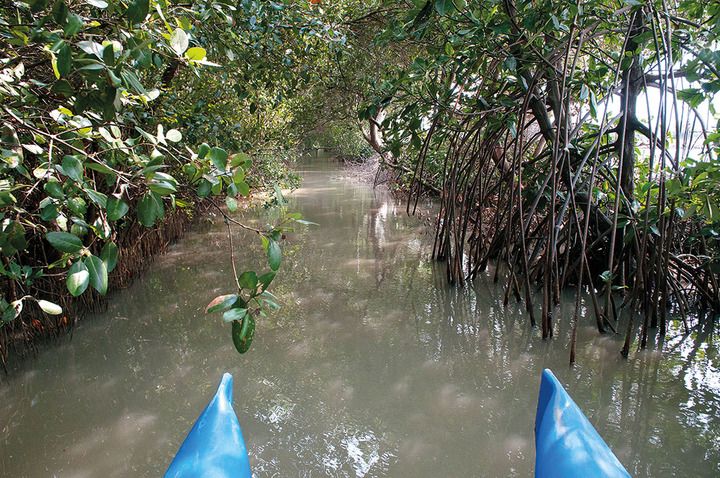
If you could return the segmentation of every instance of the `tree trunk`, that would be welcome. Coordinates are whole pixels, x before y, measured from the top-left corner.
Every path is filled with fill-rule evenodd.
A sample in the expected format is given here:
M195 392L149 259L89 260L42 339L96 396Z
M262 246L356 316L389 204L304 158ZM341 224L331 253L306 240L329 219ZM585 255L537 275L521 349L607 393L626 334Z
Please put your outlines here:
M627 45L627 52L632 53L631 62L629 66L623 70L622 77L623 88L621 92L621 109L623 116L621 123L624 127L624 135L621 129L617 144L617 153L623 157L622 164L618 171L620 178L620 185L623 193L629 202L633 200L634 192L635 144L635 134L638 122L636 113L637 105L637 99L642 90L642 67L639 55L634 54L638 47L637 38L644 31L645 17L643 11L638 11L634 17Z
M369 119L369 134L363 131L363 135L370 146L379 154L384 158L384 142L382 137L382 133L380 129L380 125L384 119L385 115L384 110L380 109L377 114Z

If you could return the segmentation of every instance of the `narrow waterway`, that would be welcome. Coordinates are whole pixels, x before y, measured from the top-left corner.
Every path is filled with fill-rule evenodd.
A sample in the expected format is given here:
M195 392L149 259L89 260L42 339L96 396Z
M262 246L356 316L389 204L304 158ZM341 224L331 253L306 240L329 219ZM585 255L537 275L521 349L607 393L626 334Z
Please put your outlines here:
M484 279L471 287L453 290L444 283L444 269L429 260L432 235L421 219L407 217L403 203L352 179L327 160L316 160L303 165L303 187L289 196L291 209L320 224L288 235L281 274L273 289L283 308L259 323L252 350L242 357L233 350L229 328L218 316L206 316L202 310L212 297L233 290L225 227L220 220L197 226L128 289L113 295L107 311L81 323L71 338L50 346L0 380L0 477L155 477L161 475L225 370L235 376L235 403L256 477L532 477L534 456L533 425L540 371L551 367L634 477L715 477L720 475L720 372L716 346L704 345L704 331L664 344L665 354L649 350L622 361L618 338L597 336L590 316L582 319L576 368L567 367L571 297L561 310L556 339L544 343L530 326L520 304L502 307L503 290ZM238 232L240 270L260 265L257 240ZM244 213L243 220L261 225L269 210Z

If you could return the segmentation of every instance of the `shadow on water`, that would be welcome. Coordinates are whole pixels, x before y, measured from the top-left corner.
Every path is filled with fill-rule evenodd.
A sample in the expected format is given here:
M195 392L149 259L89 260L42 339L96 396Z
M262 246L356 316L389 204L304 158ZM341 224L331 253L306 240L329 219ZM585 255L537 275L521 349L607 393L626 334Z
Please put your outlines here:
M698 330L686 342L674 338L661 346L666 352L644 351L628 362L620 359L618 338L596 334L589 314L579 328L578 366L568 369L569 321L560 319L555 339L544 343L529 325L521 304L502 305L503 293L487 277L466 288L446 287L443 266L429 260L433 237L417 219L406 217L404 206L384 193L349 180L336 167L317 160L305 165L303 187L290 196L290 207L321 225L288 235L282 271L274 290L284 307L260 323L252 350L242 357L234 353L227 325L202 311L212 298L233 288L224 228L220 220L196 229L155 263L149 272L132 287L115 295L107 311L80 325L73 338L43 351L38 358L24 363L0 384L0 476L24 477L160 476L224 370L235 374L235 404L249 447L255 476L397 477L402 476L529 477L533 467L533 424L540 370L550 366L635 477L716 476L720 473L720 372L712 330ZM261 266L260 245L237 231L241 271ZM266 211L260 208L242 219L262 224ZM566 298L557 317L571 317L572 297Z

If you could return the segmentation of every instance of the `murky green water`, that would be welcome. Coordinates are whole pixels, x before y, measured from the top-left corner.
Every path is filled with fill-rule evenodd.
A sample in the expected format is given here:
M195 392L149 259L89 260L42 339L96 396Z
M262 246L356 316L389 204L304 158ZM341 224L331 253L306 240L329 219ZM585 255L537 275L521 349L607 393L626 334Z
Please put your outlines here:
M699 345L698 337L665 344L666 357L649 350L626 362L620 359L618 339L597 336L588 317L580 331L579 366L568 369L568 327L562 321L555 340L543 343L529 325L520 305L502 306L502 290L486 280L464 290L445 287L443 269L428 261L432 237L419 220L405 216L403 204L348 179L323 161L305 166L304 187L291 196L291 207L322 226L289 235L281 278L273 291L282 299L283 309L259 324L252 352L240 357L233 349L228 327L217 317L204 316L203 308L212 298L233 288L223 223L195 229L130 288L113 296L108 311L78 326L73 338L43 351L0 382L0 477L160 477L195 418L213 392L223 370L235 374L235 403L257 477L531 477L534 462L533 423L540 370L552 368L634 477L699 477L720 475L720 372L716 346ZM240 249L241 268L253 268L255 246Z

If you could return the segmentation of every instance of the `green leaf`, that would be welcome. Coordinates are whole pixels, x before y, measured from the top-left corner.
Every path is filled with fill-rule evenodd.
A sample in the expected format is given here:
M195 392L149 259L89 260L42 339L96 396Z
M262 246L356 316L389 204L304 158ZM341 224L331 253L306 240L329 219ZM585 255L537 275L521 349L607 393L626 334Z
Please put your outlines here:
M197 188L197 193L199 197L207 197L210 193L212 188L212 184L207 180L203 178L200 181Z
M198 151L198 158L203 160L210 151L210 146L205 143L203 143L199 146Z
M170 129L165 135L166 139L172 142L176 143L181 141L182 139L182 135L180 131L176 129Z
M116 221L126 215L129 210L129 206L123 199L112 196L107 199L107 219L111 221Z
M206 49L199 47L195 47L188 49L185 53L186 58L191 61L201 61L206 58Z
M149 12L149 0L134 0L128 7L127 12L127 16L129 20L133 23L140 23L144 21L147 16Z
M137 211L139 221L146 227L152 227L156 221L164 216L164 206L160 197L153 193L148 193L139 201Z
M244 181L245 177L245 170L241 167L236 167L233 173L233 181L237 183ZM231 163L232 165L232 161L231 159Z
M69 46L63 42L57 53L57 73L62 77L68 76L72 69L72 54L71 50Z
M258 277L258 281L262 286L262 290L265 291L276 276L276 272L274 271L270 271L272 272L265 273Z
M254 271L246 271L241 274L238 278L238 283L241 288L249 289L253 291L257 288L258 278Z
M99 172L103 174L111 175L115 175L115 172L107 166L105 164L93 162L89 162L84 166L88 169L90 169Z
M139 94L144 95L148 93L136 75L132 71L128 70L121 70L120 75L124 81L125 85L129 88L131 88ZM106 48L112 48L112 46L107 46Z
M2 323L9 323L15 319L19 315L22 310L22 300L19 301L15 301L9 304L5 302L0 302L0 304L5 305L5 309L2 311L2 315L0 317Z
M589 96L589 90L587 85L586 84L582 84L579 98L581 101L585 101Z
M83 246L82 241L75 235L65 232L47 232L46 237L47 241L56 249L62 252L71 253L79 252Z
M603 282L608 283L612 282L615 276L609 270L605 270L607 271L602 272L599 276Z
M48 3L48 0L31 0L27 3L29 3L31 7L31 11L35 13L39 12L46 8Z
M119 252L118 246L113 242L106 243L101 252L100 257L105 264L108 273L112 272L115 268L117 264L118 260Z
M225 171L227 166L227 162L228 154L223 148L214 147L209 150L208 159L221 171Z
M246 182L242 181L238 181L240 182L235 182L235 184L240 194L246 197L249 196L250 190L249 186Z
M434 5L435 9L440 15L444 15L450 12L455 8L452 0L435 0Z
M37 300L38 306L46 313L50 315L58 315L62 314L62 307L52 302L44 300Z
M64 199L64 194L63 190L62 185L59 181L53 180L49 180L43 187L44 191L51 197L55 199Z
M699 89L695 88L687 88L689 89L684 89L677 92L677 97L683 101L687 103L693 108L698 108L705 99L703 91Z
M252 161L250 156L246 153L240 152L233 155L231 159L231 167L237 167L242 165L244 169L247 169L246 164Z
M82 51L89 55L93 55L99 59L103 59L104 47L99 43L91 41L85 40L86 41L81 41L76 44Z
M76 223L72 224L70 231L72 234L76 236L81 238L85 236L87 233L87 228L84 224L84 220L82 223Z
M223 317L224 322L230 322L242 320L248 313L247 309L243 308L232 308L224 312Z
M63 157L62 164L62 169L64 174L77 182L81 182L83 177L83 164L77 156L67 155Z
M255 328L255 320L248 314L242 322L238 321L232 321L232 335L233 343L237 351L242 354L248 351L251 345L254 336Z
M206 307L205 312L208 313L219 312L223 312L231 308L238 298L237 294L228 294L219 296L212 300Z
M68 208L77 216L84 217L87 210L87 205L85 201L82 197L77 196L69 199L66 204Z
M86 3L90 5L100 9L104 9L108 7L108 3L104 0L85 0Z
M161 196L168 195L177 192L177 181L171 176L165 173L160 172L156 172L153 176L153 178L148 185L149 189L154 192Z
M101 208L106 208L107 204L107 196L104 194L99 192L92 189L84 189L85 192L92 201Z
M589 106L590 108L590 112L593 118L597 118L598 108L597 99L593 91L590 91L589 97L590 101Z
M58 217L59 213L56 206L53 202L49 202L43 205L43 200L40 204L41 210L40 216L43 221L50 222L54 220Z
M68 271L66 282L67 289L74 298L82 294L87 288L89 284L89 273L84 263L80 260L77 260Z
M74 90L71 84L67 81L63 79L55 82L52 87L51 91L67 98L69 98L74 95Z
M64 1L60 0L55 2L52 9L53 18L57 24L61 25L65 23L66 18L69 12L68 8Z
M559 31L568 32L569 28L565 25L561 23L559 19L555 15L551 15L551 18L554 28Z
M64 29L64 32L67 37L71 37L78 33L82 28L84 24L82 17L76 14L72 13L67 16L67 22Z
M237 211L238 205L237 200L234 198L230 196L226 197L226 203L227 207L230 212L234 212Z
M25 229L18 221L11 221L4 227L4 231L1 223L0 226L0 250L6 257L14 254L27 248L27 240L25 236ZM0 271L2 271L1 264L0 262Z
M238 166L243 168L247 172L251 168L253 163L251 158L248 154L244 153L238 153L233 159L232 163L233 167Z
M182 55L188 48L189 44L189 40L187 35L185 31L181 28L177 28L172 32L170 39L170 45L177 55Z
M97 256L92 255L84 259L85 265L89 273L89 277L90 283L94 289L98 291L102 295L106 294L108 286L108 272L105 263Z
M270 239L267 250L268 263L270 267L273 271L277 271L280 265L282 257L281 249L277 241Z
M263 291L258 298L263 304L274 310L281 308L277 301L277 299L274 295L267 291Z
M517 61L515 57L511 55L506 58L504 62L504 66L509 70L514 72L516 69L517 65Z
M152 227L155 223L157 217L154 206L154 201L150 195L145 195L139 202L137 212L140 223L147 227Z
M152 144L155 145L159 144L157 138L153 135L136 126L136 130L141 133L142 136Z

